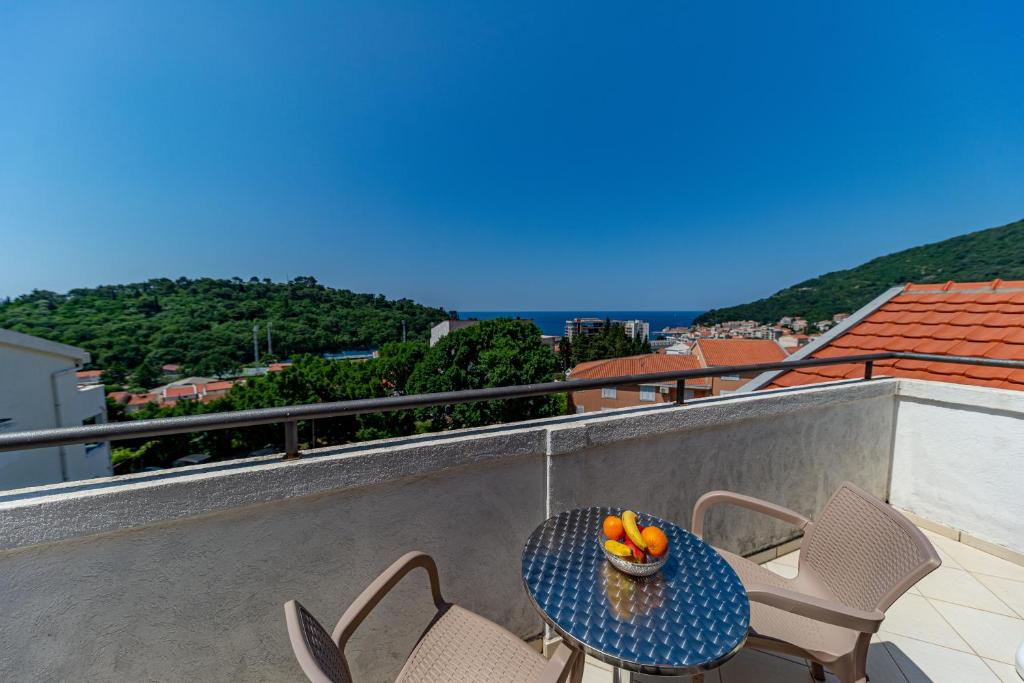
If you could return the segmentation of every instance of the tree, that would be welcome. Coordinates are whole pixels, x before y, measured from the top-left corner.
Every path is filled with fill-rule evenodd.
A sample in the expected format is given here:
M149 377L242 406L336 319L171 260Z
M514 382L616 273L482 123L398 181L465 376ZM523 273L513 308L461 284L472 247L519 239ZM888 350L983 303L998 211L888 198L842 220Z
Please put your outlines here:
M563 372L566 372L574 366L573 359L573 345L569 337L565 335L559 342L559 358Z
M148 389L157 386L162 378L161 370L152 362L143 362L134 369L130 378L130 383L133 388Z
M591 335L580 335L573 341L570 353L571 367L583 362L650 353L651 349L650 342L646 338L636 339L627 335L624 328L620 326L612 326L608 323L599 333Z
M410 377L408 384L408 393L430 393L526 384L552 381L558 376L559 360L541 340L540 330L534 324L506 319L497 319L452 332L428 350ZM476 426L558 415L564 408L564 402L553 395L529 398L459 404L422 410L419 415L435 430Z

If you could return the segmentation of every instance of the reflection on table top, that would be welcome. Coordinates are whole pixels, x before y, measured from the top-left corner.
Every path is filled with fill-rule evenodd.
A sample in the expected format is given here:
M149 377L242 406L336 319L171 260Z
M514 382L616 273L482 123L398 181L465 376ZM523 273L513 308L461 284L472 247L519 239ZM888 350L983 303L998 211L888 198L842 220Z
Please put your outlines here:
M570 644L581 648L591 656L621 668L642 673L676 675L699 672L721 665L744 645L749 624L749 603L739 578L720 555L693 534L665 520L639 513L639 523L661 527L670 540L669 559L659 573L647 578L633 578L618 571L606 560L599 544L601 524L606 515L622 513L618 508L587 508L564 512L547 520L532 533L523 550L522 563L524 585L545 620Z

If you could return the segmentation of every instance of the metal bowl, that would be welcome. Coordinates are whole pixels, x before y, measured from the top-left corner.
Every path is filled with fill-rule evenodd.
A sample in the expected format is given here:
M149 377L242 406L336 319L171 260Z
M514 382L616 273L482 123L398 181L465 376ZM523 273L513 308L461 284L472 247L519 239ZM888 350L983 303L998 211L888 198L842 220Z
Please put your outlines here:
M665 564L669 556L667 551L662 557L650 562L642 564L618 557L608 552L605 548L605 541L610 540L600 531L598 540L602 551L610 563L618 570L628 575L636 577L648 577L658 572Z

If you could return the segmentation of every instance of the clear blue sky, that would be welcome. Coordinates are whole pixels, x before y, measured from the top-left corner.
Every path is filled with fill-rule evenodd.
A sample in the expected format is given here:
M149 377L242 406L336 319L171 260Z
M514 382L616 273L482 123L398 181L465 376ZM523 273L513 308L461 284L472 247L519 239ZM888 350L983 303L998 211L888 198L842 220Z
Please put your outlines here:
M876 255L1024 218L1024 2L739 3L357 2L303 4L274 2L34 2L0 4L0 296L169 276L315 277L327 284L460 309L693 309L744 302L810 276L858 264Z

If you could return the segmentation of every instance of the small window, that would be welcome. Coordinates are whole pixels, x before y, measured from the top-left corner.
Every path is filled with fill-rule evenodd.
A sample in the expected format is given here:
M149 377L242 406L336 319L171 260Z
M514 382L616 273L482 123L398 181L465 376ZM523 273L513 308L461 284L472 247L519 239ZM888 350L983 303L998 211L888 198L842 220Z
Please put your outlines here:
M575 411L577 414L581 414L585 412L584 406L582 405L578 405L575 407Z
M617 387L603 387L602 390L602 398L607 399L617 399Z
M654 402L656 399L656 392L655 387L649 386L640 386L640 401L649 402Z

